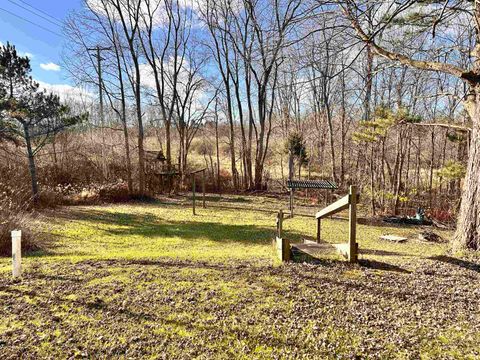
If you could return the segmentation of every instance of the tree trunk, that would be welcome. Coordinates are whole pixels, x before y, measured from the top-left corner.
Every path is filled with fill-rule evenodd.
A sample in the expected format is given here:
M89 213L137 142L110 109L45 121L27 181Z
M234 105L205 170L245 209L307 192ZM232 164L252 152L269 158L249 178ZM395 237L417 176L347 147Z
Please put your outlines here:
M363 119L366 121L369 121L371 116L370 111L371 107L370 106L372 93L373 75L373 53L370 45L367 45L366 50L366 82L365 87L364 110L364 115Z
M454 238L453 245L456 250L466 249L480 250L480 155L480 89L476 89L475 100L471 99L465 102L465 106L473 122L473 126L469 151L467 170L463 186L463 191L459 216L458 218L457 229Z
M215 114L215 131L216 161L217 166L216 173L216 189L217 191L221 191L220 184L220 165L219 144L219 140L218 123L219 119L218 118L218 113L216 109Z
M433 202L433 175L435 164L435 135L434 128L432 128L431 135L431 156L430 160L429 181L429 207L432 208Z
M130 194L133 193L132 169L130 154L129 141L129 137L127 124L125 118L125 121L122 121L124 138L125 148L126 163L127 177L128 190Z
M39 193L37 177L34 153L32 148L30 135L29 130L27 124L23 124L24 130L24 134L27 150L28 159L29 163L29 170L31 178L32 194L32 198L34 206L38 205Z
M139 193L140 197L145 195L145 168L144 145L144 132L143 127L141 107L140 88L140 80L138 80L136 99L136 109L138 125L138 146L139 168Z
M234 127L233 120L230 116L229 121L230 129L230 150L231 164L232 180L232 184L235 192L239 189L238 183L238 172L236 166L235 146L235 142Z
M375 153L375 143L372 142L371 145L370 167L370 181L371 201L371 208L372 216L376 216L375 197L375 172L374 167Z
M333 122L329 107L327 105L326 110L326 115L329 133L329 140L331 155L331 174L333 182L337 183L336 168L336 164L334 136Z

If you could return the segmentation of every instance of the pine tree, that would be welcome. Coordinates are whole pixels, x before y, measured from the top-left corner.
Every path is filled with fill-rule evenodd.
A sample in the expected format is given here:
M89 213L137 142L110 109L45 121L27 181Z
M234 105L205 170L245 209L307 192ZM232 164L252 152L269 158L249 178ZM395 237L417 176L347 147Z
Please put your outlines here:
M31 69L29 58L20 56L13 45L8 43L0 48L0 137L14 141L25 146L28 159L32 190L32 198L35 205L38 201L39 193L35 157L39 150L48 143L54 135L70 126L74 125L83 120L87 115L71 116L69 108L61 103L58 96L39 90L39 84L30 77Z

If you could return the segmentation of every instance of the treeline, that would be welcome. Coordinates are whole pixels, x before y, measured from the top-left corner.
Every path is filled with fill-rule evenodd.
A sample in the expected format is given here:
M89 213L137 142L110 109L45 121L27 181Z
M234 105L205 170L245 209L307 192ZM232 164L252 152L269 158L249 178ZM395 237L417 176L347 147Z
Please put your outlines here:
M372 213L385 209L397 211L402 202L427 192L426 206L431 206L436 194L458 195L458 184L446 186L445 181L461 179L466 153L464 130L444 127L453 121L468 122L454 98L462 95L462 83L445 75L424 73L374 57L369 48L362 48L346 19L326 10L329 5L321 2L283 1L207 1L195 4L173 1L137 1L104 0L86 3L83 11L72 14L66 27L70 40L66 50L66 65L78 83L100 85L108 109L97 106L91 113L96 126L103 128L116 124L122 126L125 145L130 141L128 129L135 124L138 137L135 148L139 191L143 188L145 166L143 157L145 128L161 134L155 147L163 150L168 164L179 164L182 174L187 172L190 148L195 138L202 138L206 123L227 130L227 137L215 142L214 147L227 143L232 190L264 189L272 171L267 167L284 147L274 143L294 132L303 136L309 156L308 166L321 176L327 176L344 187L349 183L359 183L370 192ZM132 177L130 146L125 146L125 162L128 179ZM417 123L438 123L442 126L422 128ZM443 89L452 89L450 96L442 96ZM374 123L366 127L361 121ZM221 168L217 158L215 167Z
M353 183L361 186L372 214L408 211L421 206L448 218L458 210L462 179L466 173L470 184L476 186L467 165L469 144L476 139L471 110L464 101L476 78L469 73L476 36L471 4L429 4L339 1L261 0L180 1L176 0L88 0L81 11L72 13L65 26L66 37L64 64L73 81L89 90L84 97L69 99L70 107L90 114L88 122L57 136L40 153L46 166L63 141L62 161L54 160L56 167L77 168L63 173L82 175L71 182L110 182L123 178L130 193L145 195L149 190L147 150L162 150L167 168L178 168L182 182L186 185L188 172L197 165L208 167L212 190L262 190L280 184L288 175L288 149L292 134L301 143L302 153L296 155L296 176L311 178L327 177L338 183L342 189Z

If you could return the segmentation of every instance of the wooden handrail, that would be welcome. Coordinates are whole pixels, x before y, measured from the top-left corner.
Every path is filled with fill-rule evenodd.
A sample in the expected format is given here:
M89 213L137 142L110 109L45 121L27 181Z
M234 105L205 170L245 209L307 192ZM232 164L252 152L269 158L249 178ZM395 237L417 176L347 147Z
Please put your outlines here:
M351 201L350 200L350 196L352 195L347 195L342 198L331 204L325 208L316 213L315 217L318 219L321 219L329 216L346 209L348 208ZM360 195L359 193L356 198L358 203Z
M344 210L344 209L348 208L349 204L349 199L350 199L349 195L348 195L344 197L331 204L325 208L316 213L316 217L317 219L321 219L340 211Z
M359 195L357 192L356 186L350 186L348 195L338 200L320 211L316 213L317 227L317 243L321 243L321 219L334 214L345 209L349 208L349 239L348 243L338 245L337 248L340 252L346 256L350 262L357 262L358 256L358 245L356 241L357 204L359 200Z

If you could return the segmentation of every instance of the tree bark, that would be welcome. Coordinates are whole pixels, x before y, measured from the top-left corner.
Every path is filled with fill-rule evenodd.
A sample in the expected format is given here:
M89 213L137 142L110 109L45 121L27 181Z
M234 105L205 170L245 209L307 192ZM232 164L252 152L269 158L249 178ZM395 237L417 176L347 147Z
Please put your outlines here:
M469 152L467 170L463 186L463 191L460 210L458 218L457 229L454 238L453 244L455 249L459 250L467 248L480 251L480 157L480 86L478 84L474 95L470 95L465 104L465 106L473 122L473 127Z
M27 124L23 124L25 141L26 143L27 152L29 164L29 169L31 180L32 194L32 198L34 206L38 205L39 195L39 191L37 177L35 161L34 153L32 147L30 133Z

